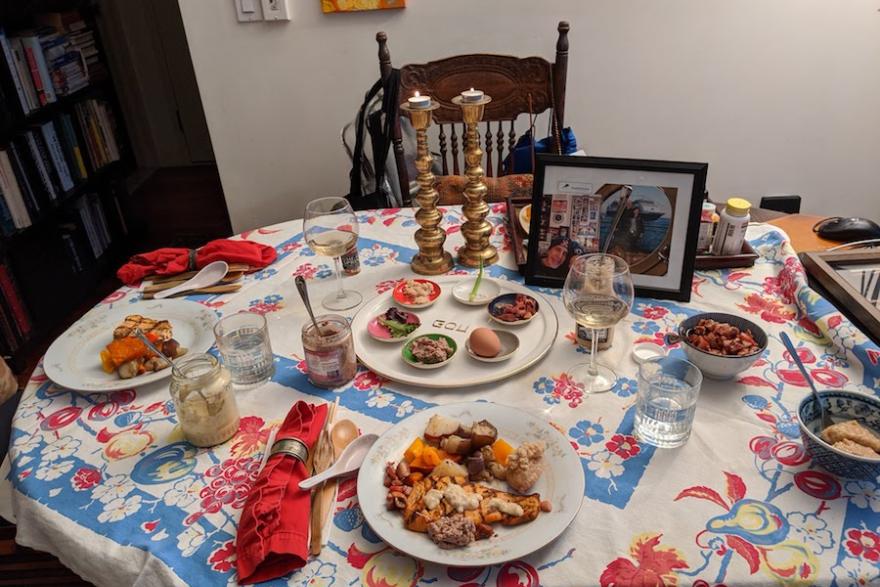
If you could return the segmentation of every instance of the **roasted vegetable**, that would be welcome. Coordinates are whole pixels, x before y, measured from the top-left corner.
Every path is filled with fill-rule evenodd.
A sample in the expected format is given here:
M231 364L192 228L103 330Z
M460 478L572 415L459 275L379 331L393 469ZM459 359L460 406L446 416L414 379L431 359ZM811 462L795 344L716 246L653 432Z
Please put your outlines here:
M411 464L414 461L419 457L420 457L423 451L426 446L425 442L419 437L414 440L404 453L404 457L407 462Z
M439 465L434 468L429 477L437 478L444 477L453 477L451 478L461 477L468 478L468 472L465 467L448 459L444 459Z
M502 465L506 465L510 454L514 451L514 448L504 440L499 438L492 445L493 456L495 461Z
M481 453L477 452L469 457L466 462L468 474L471 480L479 479L485 471L485 462Z
M463 438L454 434L441 440L440 447L448 453L459 455L468 455L472 449L472 440L468 438Z
M473 448L481 448L493 444L497 438L498 433L496 427L486 420L482 420L473 425L472 430L472 435L471 439Z
M424 434L426 440L439 443L442 438L453 434L459 429L460 425L458 421L436 414L430 418L426 427Z

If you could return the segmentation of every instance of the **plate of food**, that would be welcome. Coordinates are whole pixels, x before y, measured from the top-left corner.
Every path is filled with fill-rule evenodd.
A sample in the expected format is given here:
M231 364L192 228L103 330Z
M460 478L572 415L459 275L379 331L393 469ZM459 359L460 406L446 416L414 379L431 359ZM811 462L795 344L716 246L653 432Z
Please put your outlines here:
M373 339L381 342L394 343L406 340L421 324L419 317L414 313L392 307L380 315L375 317L368 323L367 328L368 332Z
M517 293L507 293L496 297L489 304L487 309L490 317L497 322L508 325L522 325L527 323L533 319L539 313L540 307L537 300L533 297L527 294Z
M500 294L500 287L497 282L489 278L484 277L483 272L483 267L481 266L477 277L473 279L466 279L455 285L452 290L453 297L462 304L473 306L484 306Z
M395 549L422 560L448 566L481 566L497 564L523 557L553 542L573 521L583 501L585 484L581 461L565 437L545 420L511 407L485 402L470 402L440 406L419 412L397 424L376 440L359 471L357 490L363 515L374 532Z
M420 369L434 369L444 366L453 359L457 351L457 344L452 337L438 333L431 333L417 336L408 341L402 350L402 357L407 364Z
M406 279L397 284L393 290L392 296L395 301L406 308L417 309L428 307L435 303L440 296L441 292L440 286L436 283L432 281L424 279Z
M502 293L525 294L539 301L540 310L529 322L518 325L492 321L485 307L463 305L451 295L442 294L432 306L416 311L422 326L410 336L426 333L439 333L450 337L464 355L471 332L479 328L488 328L498 331L515 331L519 344L501 360L493 362L466 357L454 358L437 371L430 373L413 364L401 359L401 347L376 341L369 331L369 322L397 303L388 290L365 302L354 316L351 324L358 360L373 372L393 382L435 389L461 389L506 380L530 368L543 359L552 347L559 330L558 318L550 302L539 294L516 282L498 279L494 281L499 285ZM435 279L444 292L451 292L460 283L471 278L467 276L446 276Z
M44 368L47 376L55 383L66 388L86 392L103 392L127 389L160 380L171 375L167 362L155 356L133 333L138 328L163 354L172 360L188 353L206 352L214 343L213 326L218 319L213 311L196 302L165 299L118 305L111 308L100 306L88 313L53 342L44 357Z

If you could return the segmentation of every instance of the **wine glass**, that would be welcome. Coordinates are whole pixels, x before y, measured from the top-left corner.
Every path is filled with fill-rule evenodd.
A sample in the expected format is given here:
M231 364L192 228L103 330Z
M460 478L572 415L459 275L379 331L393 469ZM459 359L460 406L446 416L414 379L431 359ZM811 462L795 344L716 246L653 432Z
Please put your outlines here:
M572 260L562 293L562 298L566 309L579 325L592 330L590 362L577 365L569 370L569 375L583 386L585 393L597 393L611 390L618 378L612 369L596 362L597 330L611 328L629 313L634 297L633 283L628 264L620 257L600 253L577 256Z
M329 295L322 300L322 305L329 310L342 311L355 307L361 303L363 297L356 291L343 289L341 257L356 244L359 232L357 217L346 199L341 197L326 197L311 201L307 204L304 215L304 233L307 244L316 254L334 257L336 278L336 292Z

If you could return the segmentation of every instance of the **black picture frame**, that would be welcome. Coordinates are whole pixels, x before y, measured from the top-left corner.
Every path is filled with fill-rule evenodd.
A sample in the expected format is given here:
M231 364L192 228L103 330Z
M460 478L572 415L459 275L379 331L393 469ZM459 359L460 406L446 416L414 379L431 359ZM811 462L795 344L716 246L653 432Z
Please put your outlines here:
M616 170L642 173L638 180L646 185L656 186L671 198L689 197L689 201L679 208L673 203L669 204L671 219L667 237L669 243L675 230L675 223L686 221L683 247L678 255L671 255L667 261L674 265L681 264L680 279L662 286L648 285L650 278L633 270L633 279L637 296L686 302L690 301L700 219L708 168L708 163L703 163L599 157L566 156L539 154L536 158L536 166L533 188L527 263L525 273L525 284L548 287L563 287L565 274L549 275L542 271L539 252L539 235L542 229L543 206L545 201L545 180L549 174L559 173L552 168L569 168L575 178L580 168L585 178L590 178L590 170ZM677 189L672 197L657 183L652 183L649 178L651 173L691 176L691 193L678 194ZM627 181L622 179L619 184L633 184L633 180Z

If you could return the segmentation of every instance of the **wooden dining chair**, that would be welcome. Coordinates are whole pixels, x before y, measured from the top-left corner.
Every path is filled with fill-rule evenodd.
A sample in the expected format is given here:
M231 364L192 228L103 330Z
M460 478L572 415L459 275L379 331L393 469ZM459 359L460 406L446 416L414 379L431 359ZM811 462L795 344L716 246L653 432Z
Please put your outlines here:
M401 101L416 91L430 96L441 105L433 114L443 176L464 174L464 128L460 108L452 103L452 99L468 88L477 87L493 98L486 107L479 133L484 155L484 169L486 177L498 177L504 174L503 161L513 149L517 139L516 121L522 115L537 115L550 110L552 134L557 140L563 127L570 24L562 20L558 25L555 63L540 57L520 58L506 55L486 54L459 55L423 64L411 64L400 67ZM405 201L409 196L406 186L410 185L404 154L398 111L395 117L392 144L400 183ZM376 34L381 75L384 80L393 70L386 32Z

